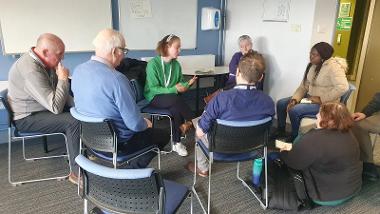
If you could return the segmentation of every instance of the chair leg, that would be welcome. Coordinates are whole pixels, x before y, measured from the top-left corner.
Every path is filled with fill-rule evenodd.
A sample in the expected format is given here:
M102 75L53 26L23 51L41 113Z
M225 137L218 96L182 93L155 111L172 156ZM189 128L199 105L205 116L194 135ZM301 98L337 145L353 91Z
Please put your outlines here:
M265 183L265 202L262 201L261 197L256 194L252 189L240 176L240 162L237 163L237 171L236 176L238 180L242 182L243 186L244 186L250 191L253 196L257 199L264 210L268 207L268 190L267 171L267 149L268 148L264 147L264 163L265 167L264 171Z
M201 201L197 191L195 187L197 180L197 174L195 169L194 173L193 183L192 187L192 191L194 195L198 201L203 211L203 213L207 213L202 203L202 201ZM194 154L194 161L195 168L196 170L197 168L197 151L196 153L198 145L199 144L195 143Z
M45 153L48 153L48 146L47 141L47 137L43 137L43 148Z
M191 191L190 193L190 204L191 202L190 207L190 213L193 214L193 195Z
M87 199L84 199L84 214L88 214L88 203Z
M42 137L43 139L43 143L45 144L46 142L46 149L47 147L47 136L45 135L37 135L39 136L31 137L22 137L22 149L23 157L26 161L30 161L46 159L54 158L67 157L68 157L68 153L67 151L67 155L64 154L62 155L43 156L39 157L29 158L26 156L25 141L26 139L31 138L35 138ZM48 136L53 135L60 135L64 136L66 142L67 142L67 140L65 135L61 133L54 133L52 134L47 134ZM65 143L66 147L66 152L67 150L67 143L66 143ZM46 150L45 153L47 153ZM45 148L45 145L44 146Z
M16 181L12 181L11 170L11 152L12 154L11 148L12 138L11 133L11 129L9 129L8 134L8 180L11 185L15 186L27 183L31 183L36 182L51 180L63 180L68 177L71 171L71 168L69 164L70 169L68 174L63 176L51 177L40 179L35 179L19 181L15 182ZM28 160L45 159L61 157L69 157L69 153L68 155L51 156L36 158L31 158L25 160ZM64 138L67 152L67 139L65 135L61 133L53 133L47 135L62 135ZM21 138L23 141L23 145L24 147L25 139L29 138L44 137L40 135L36 135L32 137L25 137ZM23 155L25 155L25 150L23 147ZM19 138L14 138L17 139L21 139Z
M168 154L172 152L173 150L174 143L173 142L173 129L172 131L173 127L172 118L170 116L166 115L162 115L160 116L167 117L169 119L170 131L170 145L171 143L170 150L168 151L161 151L162 154Z
M208 212L206 213L210 214L211 210L211 176L212 172L211 174L212 166L212 161L209 161L209 175L208 190Z

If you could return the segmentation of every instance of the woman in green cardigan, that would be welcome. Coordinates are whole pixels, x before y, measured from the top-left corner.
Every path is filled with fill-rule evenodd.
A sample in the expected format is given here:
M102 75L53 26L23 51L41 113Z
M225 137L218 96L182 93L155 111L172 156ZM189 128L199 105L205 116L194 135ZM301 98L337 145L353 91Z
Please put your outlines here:
M187 156L188 154L185 146L181 142L181 134L184 134L193 126L191 120L194 116L190 108L186 104L179 94L187 91L192 84L196 81L197 77L195 76L188 81L184 81L183 78L180 64L176 59L180 53L181 43L180 38L172 34L166 36L160 41L158 43L156 50L159 55L150 60L147 65L146 72L146 82L144 91L144 95L153 107L168 109L171 113L173 117L173 141L174 139L173 151L175 151L181 156Z

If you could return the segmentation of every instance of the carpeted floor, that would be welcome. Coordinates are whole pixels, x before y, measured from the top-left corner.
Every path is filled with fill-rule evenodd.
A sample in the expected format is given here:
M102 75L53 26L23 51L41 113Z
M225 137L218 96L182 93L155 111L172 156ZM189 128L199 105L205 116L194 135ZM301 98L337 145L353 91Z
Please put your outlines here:
M48 181L22 185L14 187L9 184L7 180L8 170L7 160L8 144L0 144L0 186L1 190L0 199L0 213L24 214L29 213L83 213L83 204L81 199L77 194L76 186L70 183L66 180L62 181ZM235 179L235 164L215 164L213 168L212 183L212 213L287 213L283 211L273 210L263 211L259 204L240 183ZM303 213L380 213L380 181L376 182L365 182L359 195L354 198L343 205L335 207L319 207L309 211L300 212ZM41 175L47 175L67 173L66 161L61 160L26 162L22 159L21 144L18 142L13 144L12 149L12 157L14 160L12 164L12 171L14 179L26 178ZM161 162L162 174L165 179L173 180L186 185L191 186L193 179L192 174L184 169L184 165L190 160L193 160L193 150L192 146L188 146L190 153L189 157L183 158L173 153L161 156ZM42 149L42 145L38 142L30 142L27 146L27 150L30 155L34 155L43 154ZM49 148L54 153L59 153L63 151L63 141L52 138L49 143ZM190 200L186 200L177 213L190 213ZM251 163L244 163L242 173L248 179L251 172ZM207 185L207 179L199 178L200 184L198 188L202 193L205 193ZM376 154L376 162L380 165L380 143L377 143ZM202 213L198 203L194 199L194 213ZM190 144L193 140L189 136L186 143ZM201 194L204 201L206 194ZM156 166L154 161L151 166Z

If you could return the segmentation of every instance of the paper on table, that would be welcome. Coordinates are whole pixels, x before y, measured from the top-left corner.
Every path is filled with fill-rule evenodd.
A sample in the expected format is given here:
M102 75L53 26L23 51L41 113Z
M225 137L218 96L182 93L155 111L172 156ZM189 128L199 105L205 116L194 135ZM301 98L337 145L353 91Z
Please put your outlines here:
M215 72L213 70L209 69L199 69L195 71L195 74L209 74Z

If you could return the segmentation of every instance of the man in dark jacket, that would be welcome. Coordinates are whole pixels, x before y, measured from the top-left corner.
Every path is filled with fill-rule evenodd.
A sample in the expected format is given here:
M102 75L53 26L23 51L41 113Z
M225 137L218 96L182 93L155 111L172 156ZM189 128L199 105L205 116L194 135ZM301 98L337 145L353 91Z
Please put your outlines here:
M361 153L361 157L363 162L363 173L368 179L373 180L378 180L380 176L374 163L373 156L373 149L372 144L369 133L380 134L380 92L375 94L373 98L365 107L361 112L356 112L352 114L352 118L356 121L357 128L356 126L353 130L356 137L360 144Z

